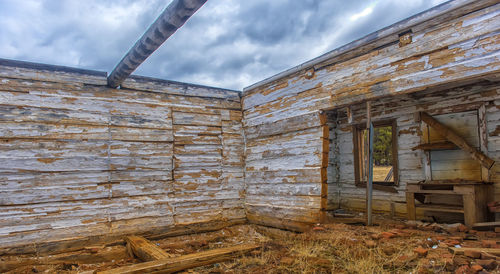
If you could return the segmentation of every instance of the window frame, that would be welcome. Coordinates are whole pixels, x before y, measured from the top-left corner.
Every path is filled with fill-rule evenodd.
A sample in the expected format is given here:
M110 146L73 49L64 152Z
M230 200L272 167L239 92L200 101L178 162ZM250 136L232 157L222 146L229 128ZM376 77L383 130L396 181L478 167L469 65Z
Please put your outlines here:
M386 182L374 181L373 184L375 185L393 187L399 185L398 155L398 150L397 126L396 119L389 120L372 121L374 127L387 126L392 126L392 146L393 176L394 180L391 182ZM363 130L366 130L366 123L352 125L353 139L354 170L355 182L356 186L361 187L366 187L366 181L361 179L362 172L361 168L363 164L362 150L360 149L362 134Z

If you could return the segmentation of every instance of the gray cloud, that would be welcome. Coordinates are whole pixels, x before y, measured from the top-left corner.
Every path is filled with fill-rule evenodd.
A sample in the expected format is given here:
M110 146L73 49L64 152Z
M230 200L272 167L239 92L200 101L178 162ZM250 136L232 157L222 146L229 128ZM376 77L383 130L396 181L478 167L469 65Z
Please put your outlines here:
M210 0L175 34L134 73L165 79L239 89L322 54L344 44L438 4L445 0L350 0L304 0L300 1L284 0L256 0L248 1L226 0ZM0 58L6 58L71 66L110 72L122 57L167 5L166 1L154 0L115 0L111 1L49 0L0 0Z

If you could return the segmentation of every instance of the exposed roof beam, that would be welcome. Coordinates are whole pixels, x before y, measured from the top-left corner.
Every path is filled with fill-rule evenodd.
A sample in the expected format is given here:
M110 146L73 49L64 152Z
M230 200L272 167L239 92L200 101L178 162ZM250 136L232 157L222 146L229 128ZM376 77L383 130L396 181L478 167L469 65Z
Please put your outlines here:
M158 48L198 10L207 0L174 0L162 13L143 35L128 52L114 69L107 79L107 82L110 87L116 88Z

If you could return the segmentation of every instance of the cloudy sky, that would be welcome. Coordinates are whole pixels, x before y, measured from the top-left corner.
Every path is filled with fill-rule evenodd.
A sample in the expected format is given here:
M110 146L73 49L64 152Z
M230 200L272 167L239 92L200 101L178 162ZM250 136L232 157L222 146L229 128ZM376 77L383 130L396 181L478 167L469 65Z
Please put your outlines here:
M143 63L135 73L140 75L241 90L242 88L320 55L377 30L443 2L445 0L209 0L204 6L177 32ZM21 60L69 66L110 72L128 50L171 1L165 0L0 0L0 58Z

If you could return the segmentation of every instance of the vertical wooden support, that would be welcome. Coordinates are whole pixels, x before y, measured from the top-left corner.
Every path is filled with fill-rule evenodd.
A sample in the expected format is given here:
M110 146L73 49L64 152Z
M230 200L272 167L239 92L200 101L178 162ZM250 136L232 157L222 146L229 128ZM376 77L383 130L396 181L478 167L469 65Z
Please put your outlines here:
M482 152L486 155L488 154L487 125L486 124L486 106L483 104L478 110L478 122L479 130L480 148ZM489 169L483 166L481 166L481 180L486 182L489 181Z
M432 176L431 161L430 151L426 150L423 151L424 156L422 160L423 162L424 171L425 175L425 180L428 181L432 180ZM420 123L422 135L422 144L426 144L430 143L429 130L429 126L421 121L420 118L420 113L418 113L418 122Z
M367 224L368 226L372 225L372 203L373 181L373 132L373 125L371 121L371 102L367 100L367 129L369 130L368 153L368 162L366 166L367 168L368 166L367 181L366 195L367 207Z
M464 215L464 221L466 226L470 227L475 223L477 219L476 204L476 199L475 192L471 190L471 193L463 195Z
M413 192L406 192L407 213L409 221L410 220L416 220L416 214L415 201L415 197Z
M329 129L326 123L327 119L326 113L322 110L319 115L321 125L322 133L322 147L321 176L321 191L320 214L320 222L326 222L326 213L328 197L328 191L327 172L329 152Z
M352 124L353 122L353 115L352 106L348 106L346 109L347 115L347 119L349 124Z

